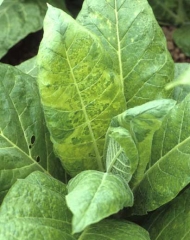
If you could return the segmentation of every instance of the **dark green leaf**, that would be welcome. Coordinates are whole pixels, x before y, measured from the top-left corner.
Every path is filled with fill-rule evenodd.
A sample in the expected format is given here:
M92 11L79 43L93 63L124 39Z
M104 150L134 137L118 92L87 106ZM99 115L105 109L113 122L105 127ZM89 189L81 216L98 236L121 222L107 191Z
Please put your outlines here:
M147 232L141 227L131 222L118 220L104 220L99 223L98 223L86 228L79 238L79 240L95 240L99 239L104 240L150 240L148 232Z
M71 234L71 214L66 205L65 198L65 194L67 193L66 186L62 183L40 172L34 172L27 177L26 179L17 181L7 194L0 208L0 239L7 240L19 239L26 240L45 240L76 239Z
M165 239L180 240L178 239L189 240L190 238L190 206L189 202L190 198L190 188L188 188L170 203L165 206L158 211L155 211L147 223L144 224L148 231L149 231L151 239L161 240Z
M182 26L174 31L173 36L174 41L176 44L182 51L186 56L190 57L190 24L186 24Z
M52 145L49 139L49 134L46 129L44 117L40 102L37 85L35 79L15 68L4 64L0 64L0 171L1 175L0 182L0 202L13 183L15 182L17 178L23 178L33 171L38 170L45 172L48 172L56 177L60 177L63 176L63 171L58 160L53 154Z
M157 132L155 132L152 144L152 151L151 158L149 162L149 168L146 172L142 180L138 186L134 189L135 203L134 209L134 213L140 214L144 214L148 211L152 211L175 198L180 191L188 184L190 183L190 117L190 93L182 102L174 107L165 118L162 123L162 125Z
M10 48L30 33L37 31L42 28L42 24L47 7L46 2L48 1L44 0L30 1L16 0L12 1L8 0L4 0L0 8L0 27L1 31L0 38L0 58L5 55L9 48ZM65 5L64 0L49 0L48 3L52 4L57 7L61 8L65 10L66 9Z

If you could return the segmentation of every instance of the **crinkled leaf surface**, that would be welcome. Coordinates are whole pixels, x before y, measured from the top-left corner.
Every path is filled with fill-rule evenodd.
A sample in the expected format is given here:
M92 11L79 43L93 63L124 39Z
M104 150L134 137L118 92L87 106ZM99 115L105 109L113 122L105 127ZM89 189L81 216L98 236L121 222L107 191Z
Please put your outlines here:
M153 210L172 200L184 187L190 183L190 113L190 93L184 100L173 108L165 118L162 123L161 127L155 133L153 138L151 156L149 163L149 167L144 176L142 180L137 187L133 190L135 198L134 213L140 214L144 214L148 211Z
M17 178L23 178L35 170L46 172L48 172L56 177L62 177L63 171L58 161L53 154L52 145L49 139L50 139L49 134L46 127L43 113L40 102L37 85L35 79L15 68L4 64L0 64L0 176L0 202L11 185L15 182Z
M0 208L0 239L7 240L17 239L38 240L45 240L76 239L71 234L71 214L66 205L65 199L65 195L67 192L66 187L64 184L41 172L34 172L25 179L23 180L18 180L12 187L6 196Z
M123 170L134 178L130 181L130 186L133 187L139 183L142 179L148 163L150 159L152 144L153 135L156 130L160 127L163 119L167 114L174 106L176 102L171 99L164 99L160 100L155 100L133 108L129 109L115 117L112 119L108 132L106 142L114 141L118 143L124 151L127 159L128 159L128 170L121 167L127 163L119 159L121 171L117 173L121 175ZM110 155L108 151L106 161L109 161ZM111 150L114 151L114 149ZM117 156L117 150L116 153Z
M128 182L130 181L133 174L136 169L138 162L138 150L134 141L131 135L128 130L122 127L117 126L111 127L109 127L108 132L106 137L105 152L104 160L106 163L106 171L111 173L120 175L121 176Z
M44 36L40 46L38 57L39 73L38 82L47 123L51 136L55 151L62 161L65 168L71 175L75 175L79 172L86 169L96 169L103 170L102 158L105 136L111 118L121 112L125 109L125 99L122 90L122 86L119 80L119 75L113 71L114 65L112 59L108 56L106 51L97 37L78 23L68 15L60 10L49 6L44 25Z
M104 240L125 240L123 239L130 240L150 240L149 235L147 231L141 227L131 222L118 220L108 220L108 219L100 222L91 226L86 228L83 232L79 238L79 240L95 240L99 239Z
M37 31L42 28L43 21L47 7L46 2L48 1L42 0L29 1L17 0L12 1L8 0L4 0L3 3L1 0L0 11L0 27L1 31L0 38L0 58L5 55L9 48L10 48L20 40L22 39L30 33ZM66 9L65 5L64 0L49 0L48 2L53 4L55 6L61 8L65 10Z
M28 60L27 60L16 66L19 69L23 72L35 78L37 78L38 72L36 61L36 56L32 58Z
M166 46L165 38L153 14L151 9L146 0L117 0L85 0L83 6L83 7L77 18L77 21L96 34L100 39L105 48L110 55L114 62L114 69L118 72L120 77L119 81L124 85L124 91L127 103L127 107L131 107L159 98L167 98L170 93L164 90L165 84L173 79L174 65Z
M149 231L151 239L161 240L165 239L180 240L178 239L189 240L190 238L190 206L189 202L190 196L190 188L188 188L171 202L159 210L154 212L149 220L146 224L144 224L147 230Z
M124 207L133 205L133 195L129 187L123 179L116 175L109 173L105 173L93 170L88 170L80 173L68 183L68 194L66 197L67 204L73 214L73 218L72 223L74 233L80 232L87 226L93 223L95 223L117 212Z

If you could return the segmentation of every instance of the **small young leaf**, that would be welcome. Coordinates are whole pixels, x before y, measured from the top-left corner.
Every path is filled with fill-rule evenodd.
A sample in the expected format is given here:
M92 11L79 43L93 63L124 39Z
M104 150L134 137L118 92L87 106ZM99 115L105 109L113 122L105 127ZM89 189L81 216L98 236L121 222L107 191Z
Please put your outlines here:
M45 239L49 240L72 239L76 239L71 236L71 213L66 206L65 195L67 193L66 186L62 183L40 172L34 172L25 179L23 180L18 180L12 187L6 196L0 208L0 239L7 240L12 240L14 235L14 239L21 239L38 240Z
M164 119L160 128L155 133L153 138L151 156L148 168L141 182L133 190L135 198L134 213L139 214L144 214L148 211L152 211L175 198L180 191L188 184L190 183L190 117L190 93L180 104L176 105Z
M105 151L106 155L104 159L106 163L106 171L115 174L122 176L128 183L131 179L132 175L136 169L138 162L138 150L134 141L130 133L125 128L119 127L109 127L107 134L105 147Z
M95 223L112 214L116 213L124 207L133 205L133 195L130 189L123 179L116 175L110 173L106 173L100 172L93 170L89 170L80 173L68 183L68 191L69 193L66 197L67 204L73 214L73 218L72 223L74 233L80 232L87 226L93 223Z
M55 151L60 158L66 170L73 176L83 170L90 169L95 169L104 170L102 160L105 136L111 118L121 112L125 109L125 100L121 83L118 81L119 75L113 71L114 65L112 59L108 56L107 52L102 46L98 38L61 10L49 6L44 25L44 37L41 43L38 56L39 74L38 81L42 102L44 109L47 123L51 136Z

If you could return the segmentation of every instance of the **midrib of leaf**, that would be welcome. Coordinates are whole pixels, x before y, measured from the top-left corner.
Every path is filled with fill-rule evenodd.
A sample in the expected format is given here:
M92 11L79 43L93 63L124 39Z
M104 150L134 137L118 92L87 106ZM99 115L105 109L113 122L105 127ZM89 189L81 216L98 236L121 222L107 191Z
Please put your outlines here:
M161 169L159 166L159 165L162 160L163 159L167 157L172 151L176 150L182 145L190 140L190 136L183 141L178 144L173 148L169 151L163 156L151 167L147 170L142 180L149 174L149 172L153 171L153 170L158 164L159 169ZM139 186L140 182L139 183L139 184L135 186L132 190L135 191L135 189ZM180 151L183 155L184 153Z
M114 8L116 23L116 27L117 43L117 48L118 46L117 52L119 64L119 69L120 75L119 73L120 78L120 82L122 87L123 93L124 95L124 85L123 70L121 55L121 45L120 41L119 28L118 12L117 5L117 0L115 0L115 10Z
M28 158L36 165L38 165L39 168L43 170L43 172L47 173L49 176L49 173L37 162L29 155L26 153L20 148L7 138L3 133L4 132L0 132L0 135L9 143L14 147L12 148L15 148L20 152L26 156ZM0 149L2 149L1 147Z
M103 173L103 177L100 184L99 185L91 200L88 205L86 209L84 214L82 215L85 215L89 208L90 208L91 204L95 198L97 194L99 191L99 190L103 184L108 174L109 173ZM79 220L78 225L80 222ZM81 219L82 221L82 218Z
M69 58L68 53L67 55L67 51L65 51L66 53L67 60L71 73L74 83L75 86L79 97L82 108L83 113L85 117L85 118L89 131L92 141L94 148L94 149L96 156L98 166L100 171L104 171L104 169L101 158L98 147L96 143L96 140L92 129L88 115L86 111L85 105L82 98L80 91L78 87L78 85L75 77L73 71Z

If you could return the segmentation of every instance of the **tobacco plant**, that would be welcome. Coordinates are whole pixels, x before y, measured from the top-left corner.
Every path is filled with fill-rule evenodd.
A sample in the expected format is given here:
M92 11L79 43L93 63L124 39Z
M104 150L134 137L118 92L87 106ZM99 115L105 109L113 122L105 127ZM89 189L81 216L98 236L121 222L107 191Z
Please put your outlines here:
M47 239L110 239L121 240L126 239L137 240L160 239L189 239L190 220L189 216L190 148L190 99L188 82L189 72L189 64L174 64L166 46L166 41L150 7L146 0L118 0L85 0L76 20L61 9L49 5L44 20L44 33L37 56L15 67L0 63L0 175L0 239L10 240L14 239Z

